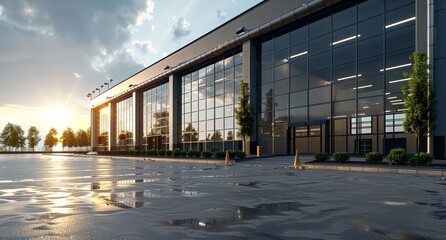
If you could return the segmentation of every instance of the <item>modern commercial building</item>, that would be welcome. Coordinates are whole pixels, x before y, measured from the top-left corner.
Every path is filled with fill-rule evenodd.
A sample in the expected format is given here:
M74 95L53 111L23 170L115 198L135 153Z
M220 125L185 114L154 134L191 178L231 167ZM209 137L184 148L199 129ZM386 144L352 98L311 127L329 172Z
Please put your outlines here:
M233 110L237 105L241 81L249 83L251 101L255 106L255 130L249 140L249 147L252 153L256 146L261 146L264 154L294 154L297 148L302 153L330 152L343 151L353 154L363 154L370 151L386 152L393 147L405 147L410 154L415 151L416 139L414 135L404 133L402 126L405 110L401 88L408 80L402 73L411 71L412 65L409 56L415 51L427 53L430 59L432 84L437 96L438 108L436 133L421 148L429 148L437 159L445 159L446 113L440 104L446 101L446 60L446 1L422 0L369 0L365 1L341 0L271 0L262 2L189 44L130 77L91 100L92 132L92 143L95 150L132 149L172 149L177 148L216 151L241 148L241 141L236 137L238 129Z

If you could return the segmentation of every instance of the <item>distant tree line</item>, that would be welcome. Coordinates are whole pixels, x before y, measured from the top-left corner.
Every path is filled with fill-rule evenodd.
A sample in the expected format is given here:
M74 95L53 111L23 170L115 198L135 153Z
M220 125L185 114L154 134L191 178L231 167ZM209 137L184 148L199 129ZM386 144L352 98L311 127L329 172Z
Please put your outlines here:
M22 150L26 146L34 151L36 147L42 139L39 134L40 134L39 130L34 126L30 127L26 136L21 126L13 123L7 123L3 129L0 136L0 144L4 144L5 150ZM68 147L86 147L91 145L90 132L90 127L86 130L80 129L75 132L70 128L65 129L62 134L60 138L57 137L58 133L55 128L51 128L47 134L44 140L44 146L47 150L52 151L52 148L57 145L58 142L61 142L63 148Z

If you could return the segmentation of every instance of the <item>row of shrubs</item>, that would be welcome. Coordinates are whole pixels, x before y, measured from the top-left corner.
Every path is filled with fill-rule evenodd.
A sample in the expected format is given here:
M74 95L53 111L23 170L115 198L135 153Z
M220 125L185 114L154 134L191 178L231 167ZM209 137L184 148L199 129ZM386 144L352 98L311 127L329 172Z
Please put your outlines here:
M186 157L193 157L197 158L201 157L206 158L214 157L218 159L225 158L227 152L221 151L216 152L204 151L193 151L195 150L186 151L179 149L172 150L145 150L141 151L135 150L123 150L105 151L101 151L97 153L101 155L120 156L160 156L165 157L163 156ZM245 152L238 150L229 150L230 158L236 158L236 157L241 159L246 157Z
M350 157L350 156L348 153L344 152L335 152L333 155L333 160L336 162L340 162L340 163L349 161ZM326 153L317 153L314 158L318 161L325 161L330 160L332 156L330 154Z
M387 161L389 165L406 165L408 164L412 166L417 166L426 165L432 163L432 158L430 154L422 152L413 154L411 155L406 153L405 149L401 148L397 148L391 150L387 157ZM314 158L318 161L326 161L331 159L331 156L335 162L347 162L350 158L349 153L343 152L335 152L332 156L327 153L317 153ZM383 161L383 155L378 152L370 152L366 154L366 161L370 163L378 163Z

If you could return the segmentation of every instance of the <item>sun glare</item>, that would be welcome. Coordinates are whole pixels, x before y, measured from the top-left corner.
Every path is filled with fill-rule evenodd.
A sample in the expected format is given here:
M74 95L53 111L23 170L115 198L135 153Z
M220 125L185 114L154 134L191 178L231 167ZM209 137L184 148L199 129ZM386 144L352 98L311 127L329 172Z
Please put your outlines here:
M55 107L49 108L46 114L46 116L49 122L54 125L54 127L64 126L68 124L71 120L72 116L72 114L68 108L59 106L57 107Z

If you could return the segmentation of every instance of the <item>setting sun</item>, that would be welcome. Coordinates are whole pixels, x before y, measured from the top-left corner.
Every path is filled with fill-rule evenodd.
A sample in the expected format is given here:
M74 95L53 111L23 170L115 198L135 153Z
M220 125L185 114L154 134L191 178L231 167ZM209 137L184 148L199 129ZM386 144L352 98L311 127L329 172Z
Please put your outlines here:
M50 107L46 113L46 117L49 122L50 123L56 127L60 127L65 126L71 122L72 118L72 114L71 112L68 108L60 106L56 106L58 107Z

